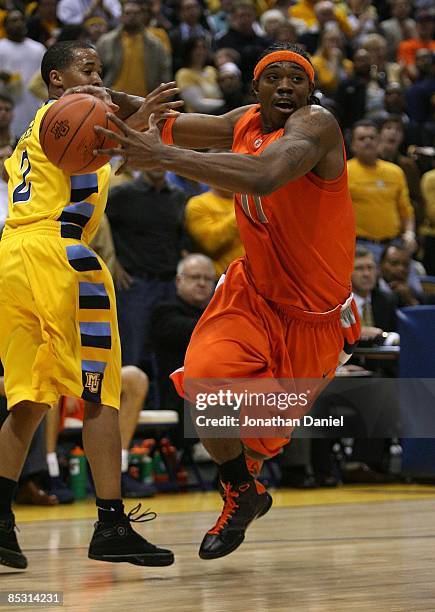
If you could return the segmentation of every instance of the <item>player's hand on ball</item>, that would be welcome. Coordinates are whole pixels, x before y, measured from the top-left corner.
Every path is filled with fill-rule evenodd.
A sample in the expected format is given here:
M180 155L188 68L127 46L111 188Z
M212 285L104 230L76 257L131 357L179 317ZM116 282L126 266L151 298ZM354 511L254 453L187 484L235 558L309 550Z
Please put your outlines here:
M112 114L108 113L107 116L121 131L121 135L115 133L99 126L94 127L96 132L112 139L121 146L104 149L98 149L94 152L96 155L113 156L122 156L125 162L129 167L144 170L160 168L160 163L163 158L162 151L163 146L155 118L153 114L149 117L149 128L147 132L140 132L132 129L128 125Z
M175 82L163 83L147 95L140 108L130 117L126 121L127 125L137 130L142 131L148 128L150 115L153 114L157 123L176 113L175 109L180 107L185 103L181 100L175 101L167 101L172 97L179 93L179 89L175 86Z
M115 104L113 102L109 92L105 87L101 87L89 85L84 85L67 89L62 96L62 97L73 94L88 94L98 98L104 102L109 108L111 112L116 113L120 108Z

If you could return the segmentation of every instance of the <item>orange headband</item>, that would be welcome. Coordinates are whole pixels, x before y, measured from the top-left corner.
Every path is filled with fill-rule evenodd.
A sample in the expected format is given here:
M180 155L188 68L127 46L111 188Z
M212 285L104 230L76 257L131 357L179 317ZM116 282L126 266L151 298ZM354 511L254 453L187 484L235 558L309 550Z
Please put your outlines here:
M275 62L288 61L295 63L302 67L308 76L311 83L314 83L314 69L310 62L300 55L294 52L286 50L282 50L280 51L272 52L261 59L254 68L254 79L258 80L261 74L267 66Z

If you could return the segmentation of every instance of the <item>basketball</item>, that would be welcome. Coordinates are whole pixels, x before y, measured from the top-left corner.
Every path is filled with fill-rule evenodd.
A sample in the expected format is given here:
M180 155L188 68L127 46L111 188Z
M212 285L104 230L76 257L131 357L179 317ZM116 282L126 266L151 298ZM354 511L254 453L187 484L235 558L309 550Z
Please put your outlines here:
M93 150L100 148L110 148L118 144L114 141L96 133L94 129L96 125L119 132L118 128L107 118L106 113L111 110L104 102L93 96L86 94L73 94L61 98L50 107L42 119L40 127L40 142L42 149L50 162L69 174L81 174L94 172L108 162L111 157L105 156L94 157Z

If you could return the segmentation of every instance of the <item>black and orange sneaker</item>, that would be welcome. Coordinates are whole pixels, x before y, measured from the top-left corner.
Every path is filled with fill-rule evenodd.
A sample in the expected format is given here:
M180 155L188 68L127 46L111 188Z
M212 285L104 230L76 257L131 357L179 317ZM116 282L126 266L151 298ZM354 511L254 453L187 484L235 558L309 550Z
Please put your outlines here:
M27 560L21 550L16 537L15 528L15 519L13 513L9 513L4 515L0 515L0 564L17 569L25 569L27 566Z
M257 481L253 480L234 487L231 483L223 483L224 508L216 524L206 533L199 550L199 556L203 559L215 559L228 555L241 545L244 539L246 529L253 520L266 514L272 505L272 498L263 485Z
M142 566L167 566L174 563L174 555L172 551L160 548L152 544L131 528L131 522L146 522L155 518L156 513L146 511L138 516L133 516L139 512L141 504L139 504L119 521L113 523L109 522L95 522L95 530L89 547L88 556L91 559L115 563L124 562Z

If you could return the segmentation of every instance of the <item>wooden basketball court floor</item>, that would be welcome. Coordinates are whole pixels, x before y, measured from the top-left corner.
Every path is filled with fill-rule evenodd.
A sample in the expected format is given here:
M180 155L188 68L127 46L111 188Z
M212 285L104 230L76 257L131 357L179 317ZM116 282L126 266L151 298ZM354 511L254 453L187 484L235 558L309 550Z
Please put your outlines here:
M0 567L0 591L63 591L63 609L81 612L105 611L140 612L272 612L291 611L324 612L378 611L435 611L435 487L411 485L355 485L331 490L322 489L306 492L294 490L273 491L274 506L267 516L255 522L248 531L245 543L228 557L213 561L201 561L196 553L204 532L213 524L221 505L217 493L190 493L159 496L151 500L143 500L145 508L150 506L160 514L155 521L136 526L143 535L159 545L171 547L176 555L176 563L168 568L141 568L126 564L117 565L87 560L87 549L95 515L94 501L89 501L51 508L16 507L20 541L29 559L29 567L24 573ZM0 610L29 609L2 604ZM135 505L135 500L126 500L127 510ZM31 606L35 609L49 609L41 606Z

